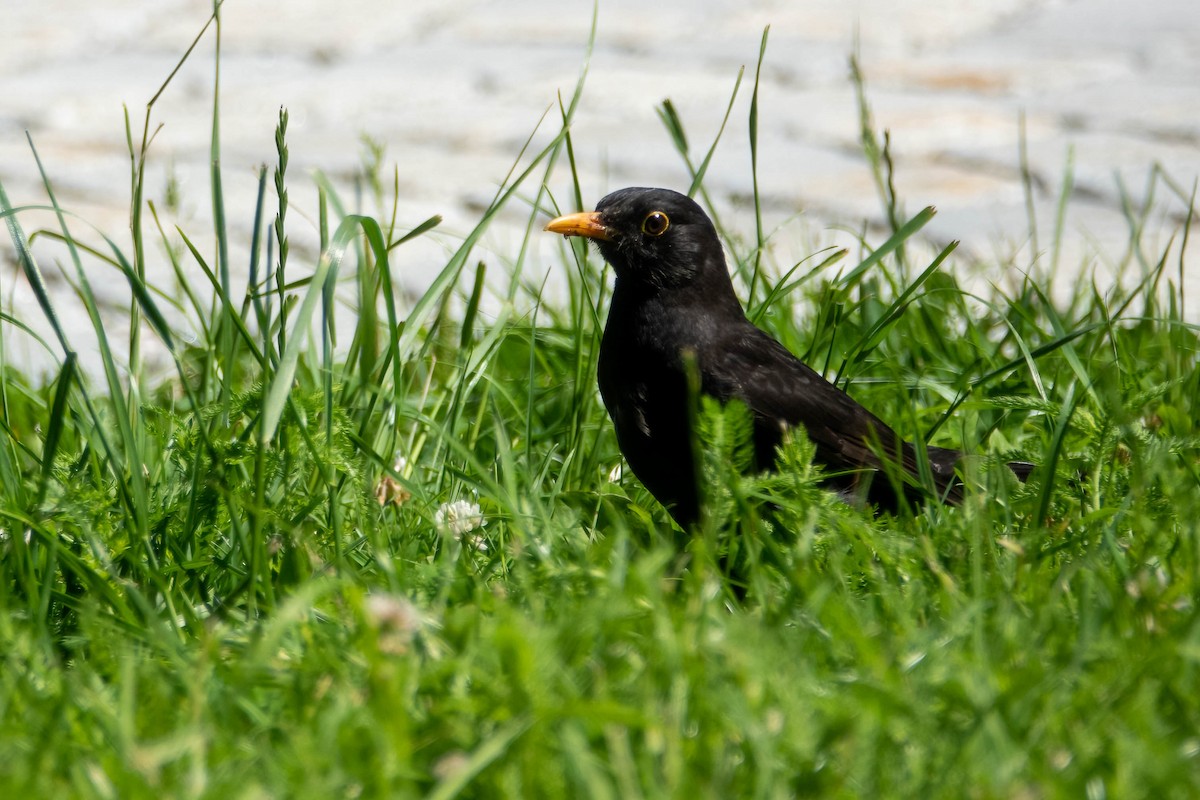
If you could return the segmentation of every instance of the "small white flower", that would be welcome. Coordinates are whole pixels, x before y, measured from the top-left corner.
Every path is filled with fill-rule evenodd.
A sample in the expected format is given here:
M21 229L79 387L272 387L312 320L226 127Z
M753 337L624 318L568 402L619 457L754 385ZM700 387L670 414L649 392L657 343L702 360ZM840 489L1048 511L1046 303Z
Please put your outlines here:
M450 503L445 503L440 506L435 515L435 522L438 528L453 535L459 540L465 534L480 528L486 524L478 504L463 500Z
M384 593L371 593L366 599L364 606L367 615L377 626L413 631L418 629L420 621L420 613L410 600L402 596Z
M456 750L449 753L438 760L434 765L432 770L434 777L441 781L445 781L458 775L468 769L470 765L469 757L461 751Z
M407 475L408 461L406 457L398 452L395 455L392 471L399 475Z
M407 652L416 634L422 626L423 616L417 607L406 597L383 593L367 595L364 605L365 616L378 631L378 644L382 652L393 655L401 655Z

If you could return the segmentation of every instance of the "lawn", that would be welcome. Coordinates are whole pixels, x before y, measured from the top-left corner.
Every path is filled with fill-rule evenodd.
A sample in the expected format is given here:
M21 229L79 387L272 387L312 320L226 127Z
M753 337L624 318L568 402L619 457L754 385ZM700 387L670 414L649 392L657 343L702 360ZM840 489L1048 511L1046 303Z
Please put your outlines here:
M932 211L901 215L882 138L864 125L864 161L878 176L888 230L795 264L780 263L754 208L719 218L738 289L754 320L910 438L970 450L965 503L879 517L823 491L803 436L784 447L778 474L745 474L745 413L706 406L698 418L707 510L697 530L683 532L625 469L594 381L611 275L581 243L563 243L554 265L564 291L548 295L520 252L480 255L479 241L496 215L520 210L534 238L549 217L595 203L580 195L569 123L586 96L582 77L548 141L514 154L514 169L433 282L412 299L396 286L410 240L437 230L440 219L345 213L333 186L322 185L319 259L289 252L289 186L312 183L287 171L287 112L279 120L276 164L263 172L249 281L232 278L220 180L212 181L216 242L177 231L141 186L154 151L133 120L133 247L122 248L57 207L53 164L45 164L46 197L0 199L10 250L40 307L4 310L0 325L0 795L8 797L991 797L1188 798L1200 788L1200 329L1186 321L1180 280L1192 199L1156 173L1154 183L1186 218L1164 250L1142 241L1149 207L1129 206L1129 248L1109 256L1120 279L1110 286L1078 280L1064 302L1047 270L1031 269L1016 290L964 288L954 276L968 268L1008 270L1013 264L970 264L919 236ZM34 317L54 334L43 342L50 378L31 381L6 364L5 343L25 336ZM113 340L89 283L102 273L130 285L129 340ZM679 168L703 202L708 149L688 150L682 122L666 104L662 118L683 153ZM99 366L85 370L59 319L69 314L92 320ZM58 226L27 231L21 221L32 204L59 210ZM151 345L166 352L174 372L149 379L141 355ZM40 265L28 238L58 241L64 261ZM77 292L68 305L47 290L47 271L61 271ZM1039 465L1025 485L1002 465L1016 457ZM334 327L336 303L355 309L353 328ZM179 280L161 287L146 277L167 271Z

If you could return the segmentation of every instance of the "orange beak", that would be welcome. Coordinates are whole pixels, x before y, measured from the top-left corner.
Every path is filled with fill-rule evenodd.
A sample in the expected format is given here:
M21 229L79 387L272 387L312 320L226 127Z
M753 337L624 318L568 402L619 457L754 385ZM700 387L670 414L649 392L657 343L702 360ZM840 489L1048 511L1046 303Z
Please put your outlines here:
M551 221L545 226L544 230L563 235L567 237L576 236L607 241L612 238L609 228L603 224L601 216L598 212L584 212L562 216Z

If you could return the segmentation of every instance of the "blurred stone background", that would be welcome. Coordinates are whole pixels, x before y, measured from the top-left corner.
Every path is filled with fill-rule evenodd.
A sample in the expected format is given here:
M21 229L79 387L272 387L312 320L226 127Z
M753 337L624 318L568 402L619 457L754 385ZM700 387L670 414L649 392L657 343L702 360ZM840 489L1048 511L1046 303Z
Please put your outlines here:
M687 188L688 175L655 111L666 97L680 110L697 161L717 133L740 66L748 70L706 183L732 228L753 235L747 117L762 28L771 26L759 98L759 176L769 230L792 219L777 235L776 258L784 267L864 224L883 239L881 203L859 143L858 107L847 64L857 45L876 128L890 130L899 193L909 214L934 204L940 213L924 232L933 243L962 240L952 267L1001 283L1049 266L1056 206L1071 149L1075 181L1058 265L1068 289L1080 275L1103 286L1130 241L1122 205L1155 199L1142 244L1154 261L1181 227L1200 164L1200 5L1180 0L992 0L866 0L642 2L601 0L594 54L572 134L587 204L626 184ZM571 93L584 62L593 6L584 0L419 0L415 2L227 0L222 9L221 130L226 213L241 247L249 246L258 168L275 163L273 134L280 106L289 109L291 229L295 269L312 268L317 205L313 171L328 175L354 205L353 177L362 167L368 137L384 150L384 178L399 170L401 228L442 213L438 237L395 251L395 270L412 290L420 292L475 221L547 108L551 113L534 143L544 143L557 129L557 96ZM0 51L0 177L14 205L41 205L47 201L25 134L30 133L63 206L127 247L130 175L123 104L139 142L147 105L212 12L209 0L48 0L38 4L7 3L0 16L7 46ZM208 252L212 250L208 168L214 63L212 29L152 109L151 126L164 125L152 144L146 196ZM27 321L40 317L4 239L0 259L0 303ZM491 228L485 246L499 266L515 257L529 213L518 204ZM118 272L89 261L88 272L113 316L114 336L127 321L128 290ZM81 307L55 265L62 255L44 238L36 247L63 311ZM1034 251L1018 156L1022 112L1039 236ZM4 345L16 363L43 363L38 348L10 329ZM1189 295L1200 300L1200 260L1179 265L1176 239L1168 278L1185 271ZM170 267L159 247L152 250L151 280L170 290ZM570 203L565 158L550 184L559 203ZM82 314L64 314L81 343L94 337ZM53 224L49 216L29 211L20 217L27 232ZM165 203L169 179L179 186L179 207ZM80 239L101 242L82 222L71 222ZM538 241L537 260L559 245L548 236ZM1157 165L1172 184L1150 179Z

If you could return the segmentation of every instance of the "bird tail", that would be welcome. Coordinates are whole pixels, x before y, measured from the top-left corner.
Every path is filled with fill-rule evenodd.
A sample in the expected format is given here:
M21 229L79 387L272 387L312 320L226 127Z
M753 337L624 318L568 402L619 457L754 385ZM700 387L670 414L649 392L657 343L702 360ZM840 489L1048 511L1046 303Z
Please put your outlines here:
M1036 465L1030 462L1016 461L1007 463L1009 468L1022 483L1026 482Z
M962 457L962 453L956 450L942 448L928 447L929 457L934 479L940 494L948 504L957 505L963 500L963 487L961 481L955 472L955 467ZM1013 461L1006 464L1020 482L1025 483L1036 466L1033 462Z
M920 476L922 472L916 447L911 442L903 442L898 453L899 459L891 465L883 464L882 474L876 474L871 482L867 497L868 501L883 510L895 513L902 502L917 507L930 499L930 491L921 484ZM927 445L925 452L938 501L957 506L963 499L963 486L954 469L963 455L960 451Z
M962 453L957 450L931 446L926 448L932 475L939 495L947 504L958 505L963 499L963 490L962 483L955 470L956 466L962 457Z
M891 481L884 475L877 475L868 496L869 501L886 510L895 511L900 500L895 490L899 489L905 501L917 506L929 498L928 490L918 486L921 471L915 445L904 441L898 466L911 477L900 483L898 475L893 475ZM950 505L959 505L964 499L963 482L955 470L963 457L963 453L958 450L927 445L925 451L938 499ZM1036 465L1028 462L1014 461L1007 465L1021 482L1026 481Z

